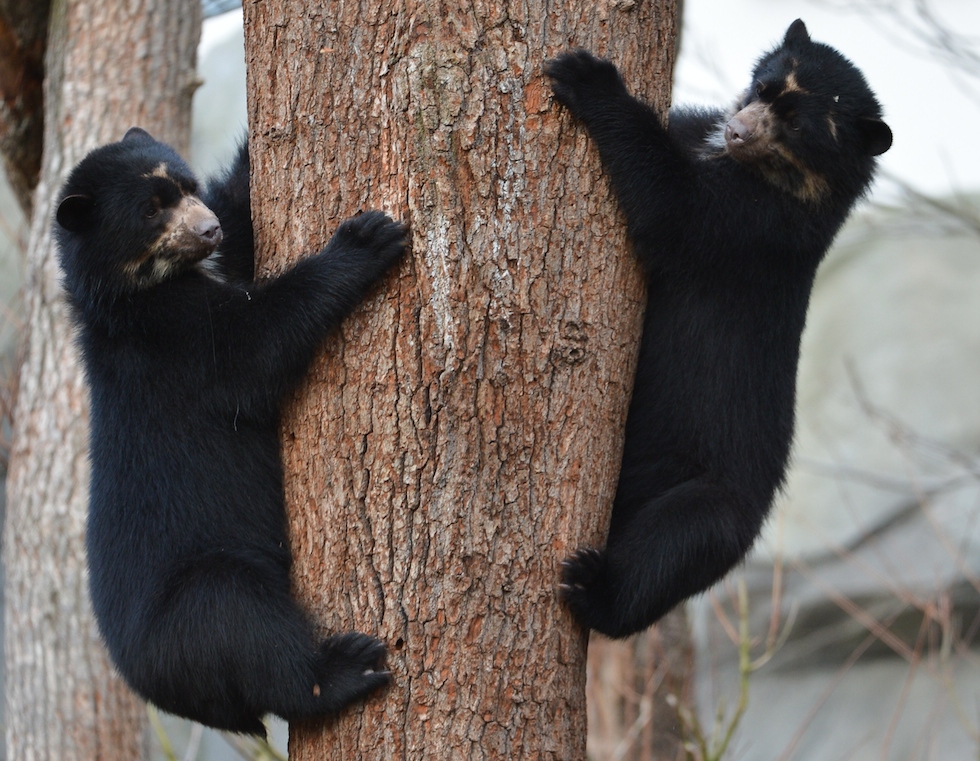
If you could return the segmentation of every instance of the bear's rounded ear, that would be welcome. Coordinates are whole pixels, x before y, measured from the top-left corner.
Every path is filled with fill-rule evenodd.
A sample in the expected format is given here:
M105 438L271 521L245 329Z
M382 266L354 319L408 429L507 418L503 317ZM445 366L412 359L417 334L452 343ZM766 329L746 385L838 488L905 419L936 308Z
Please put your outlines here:
M65 229L71 232L79 232L85 227L90 219L95 207L95 202L89 195L75 194L64 198L58 208L56 215L57 222Z
M882 154L891 147L893 138L891 130L886 123L879 119L864 118L860 120L859 125L865 141L865 149L868 155L875 156Z
M122 142L137 140L153 140L152 136L145 130L139 127L131 127L125 134L122 139Z
M797 47L808 44L811 42L807 29L804 23L801 19L796 19L790 26L787 31L784 38L783 45L788 48Z

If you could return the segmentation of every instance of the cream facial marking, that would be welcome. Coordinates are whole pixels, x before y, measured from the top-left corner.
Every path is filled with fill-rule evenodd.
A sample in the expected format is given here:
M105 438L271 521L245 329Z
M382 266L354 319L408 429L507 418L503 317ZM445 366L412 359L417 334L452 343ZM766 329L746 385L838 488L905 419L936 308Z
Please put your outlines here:
M160 162L152 171L143 175L144 178L156 177L164 179L171 179L167 169L167 166L165 162Z
M177 205L161 210L166 216L165 225L156 240L140 257L123 265L123 272L139 288L151 287L177 274L189 266L193 266L213 253L222 240L222 234L216 215L195 195L183 195ZM205 264L202 269L207 272L209 268Z
M802 87L797 80L795 71L790 71L785 80L781 95L792 93L808 94L809 91Z

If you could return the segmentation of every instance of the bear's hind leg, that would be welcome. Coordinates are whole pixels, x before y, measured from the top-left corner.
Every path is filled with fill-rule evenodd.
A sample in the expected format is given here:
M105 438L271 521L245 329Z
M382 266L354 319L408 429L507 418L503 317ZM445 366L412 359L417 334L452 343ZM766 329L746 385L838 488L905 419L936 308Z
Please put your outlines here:
M563 562L561 594L581 624L611 637L622 638L647 628L685 599L706 589L721 578L745 556L760 529L769 505L760 506L730 490L705 478L695 478L674 487L639 506L631 516L611 534L603 551L587 548L576 551Z
M133 681L139 691L164 710L231 731L261 733L261 717L269 712L291 721L336 713L385 685L390 680L382 665L385 647L377 638L354 632L335 635L317 645L308 621L290 596L287 572L277 564L238 559L226 553L209 553L170 576L163 588L170 591L145 620L140 674Z

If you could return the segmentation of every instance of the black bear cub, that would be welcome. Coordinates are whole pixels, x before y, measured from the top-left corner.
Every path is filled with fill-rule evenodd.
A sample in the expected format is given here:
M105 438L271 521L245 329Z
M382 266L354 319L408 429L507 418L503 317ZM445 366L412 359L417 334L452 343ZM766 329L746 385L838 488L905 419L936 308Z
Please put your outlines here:
M667 129L651 108L630 96L615 66L582 50L565 54L546 64L556 98L584 124L594 140L626 219L632 243L648 274L648 300L619 483L605 550L580 549L563 563L562 595L582 624L612 637L624 637L651 625L680 602L715 583L743 558L757 537L784 476L794 425L795 374L808 300L817 267L856 200L869 188L878 155L890 148L892 136L874 96L856 67L831 47L811 41L802 20L791 24L781 45L758 60L749 89L731 111L672 110Z
M247 150L243 147L229 173L199 197L196 179L175 151L135 127L120 141L94 150L73 170L61 194L56 229L65 288L75 322L91 397L91 490L87 536L91 594L101 633L118 670L136 692L162 709L220 729L261 735L266 712L293 720L334 713L388 683L382 642L362 633L342 633L317 642L313 627L290 595L290 557L285 526L278 420L281 399L301 378L322 339L351 311L406 248L406 228L376 211L343 222L325 248L269 282L252 283L253 251Z

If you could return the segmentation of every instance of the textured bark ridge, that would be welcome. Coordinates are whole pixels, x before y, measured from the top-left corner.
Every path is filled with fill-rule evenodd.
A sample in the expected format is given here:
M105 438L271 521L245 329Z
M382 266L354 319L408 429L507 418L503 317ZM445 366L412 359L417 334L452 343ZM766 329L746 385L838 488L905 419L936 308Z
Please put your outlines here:
M46 58L44 158L34 204L27 259L25 291L27 321L8 482L8 510L4 532L5 582L6 758L21 761L119 761L142 758L145 709L113 672L99 640L88 597L84 534L88 495L87 401L81 369L68 324L51 231L56 195L69 170L94 146L120 138L128 127L138 123L181 149L188 144L196 46L200 31L199 0L136 0L124 3L55 0Z
M291 728L291 759L585 759L585 637L556 599L560 560L575 546L601 542L616 481L642 308L642 283L606 180L586 134L553 104L542 61L571 46L587 47L612 58L662 106L668 98L674 33L673 2L335 3L322 8L288 0L246 3L246 53L249 75L253 206L260 257L269 273L323 244L341 219L362 209L380 208L412 225L413 252L330 342L284 421L287 494L299 593L325 632L356 628L387 640L393 688L334 722Z

